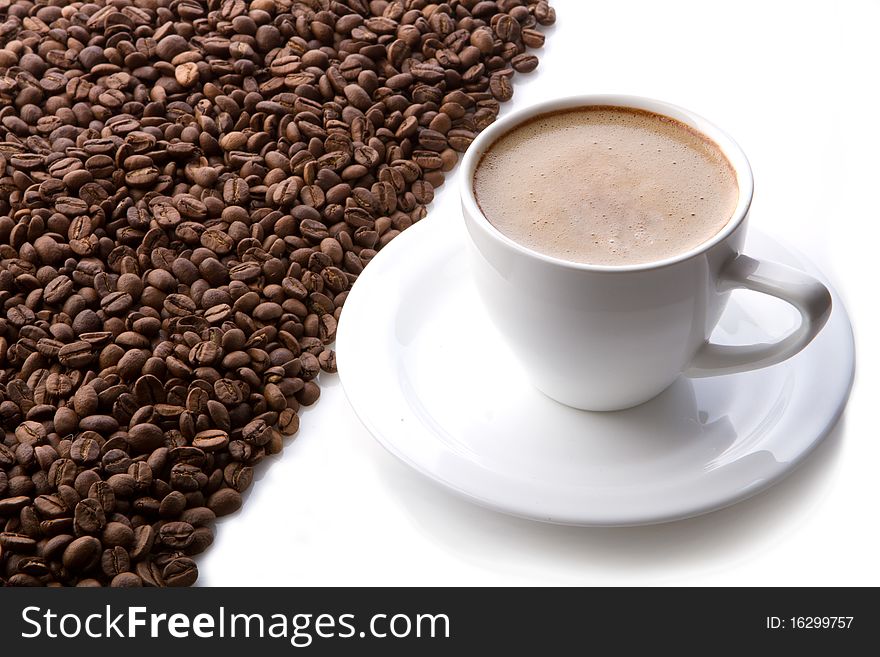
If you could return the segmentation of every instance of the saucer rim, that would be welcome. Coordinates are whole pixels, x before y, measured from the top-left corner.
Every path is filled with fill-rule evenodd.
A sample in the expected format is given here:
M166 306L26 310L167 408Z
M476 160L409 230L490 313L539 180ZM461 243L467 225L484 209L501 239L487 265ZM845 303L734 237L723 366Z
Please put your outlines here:
M726 508L762 493L796 471L837 426L845 412L854 383L856 363L854 335L849 315L840 296L809 258L800 251L764 231L751 227L749 232L787 252L797 260L800 267L819 277L831 292L833 300L832 313L838 315L841 342L846 341L846 360L839 371L849 371L844 390L835 409L810 441L797 447L797 453L790 460L779 462L765 478L750 485L738 487L736 491L724 490L713 490L696 499L697 503L688 506L680 504L675 508L652 513L640 508L629 514L619 511L601 518L595 516L589 519L575 513L561 513L550 515L537 514L524 509L514 501L506 503L481 496L465 489L416 461L383 433L357 402L357 394L346 373L348 369L345 355L349 332L345 320L341 321L337 336L337 351L339 378L345 396L356 417L376 441L388 452L430 481L466 500L488 509L523 519L567 526L596 527L622 527L658 524L683 520ZM431 229L439 230L444 219L429 216L406 231L387 248L379 252L374 260L389 261L405 248L404 243L425 238ZM355 294L355 307L363 294L357 294L358 285L355 285L347 301L347 307ZM819 335L829 330L832 325L831 318ZM454 237L444 232L444 238L450 241ZM374 269L379 276L380 266ZM454 232L457 227L448 227Z

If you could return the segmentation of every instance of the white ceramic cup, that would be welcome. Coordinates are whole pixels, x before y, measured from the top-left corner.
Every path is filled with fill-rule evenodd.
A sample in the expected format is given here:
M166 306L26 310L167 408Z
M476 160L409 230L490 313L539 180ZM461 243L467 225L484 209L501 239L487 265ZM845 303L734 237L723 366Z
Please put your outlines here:
M824 285L810 276L786 266L742 255L754 179L746 156L731 138L705 119L681 107L642 97L615 95L584 95L541 103L506 116L485 130L473 143L463 159L461 199L469 239L473 277L492 318L540 391L561 403L585 410L618 410L638 405L661 393L682 374L693 377L740 372L775 365L801 351L821 329L831 312L831 296ZM646 264L610 266L575 263L535 252L503 235L488 221L475 202L473 176L483 154L500 136L539 114L592 105L631 107L669 116L690 126L714 140L735 168L740 194L735 212L722 230L700 246L670 258ZM713 344L708 339L722 314L731 290L744 288L775 296L795 306L803 316L799 328L776 343L733 346Z

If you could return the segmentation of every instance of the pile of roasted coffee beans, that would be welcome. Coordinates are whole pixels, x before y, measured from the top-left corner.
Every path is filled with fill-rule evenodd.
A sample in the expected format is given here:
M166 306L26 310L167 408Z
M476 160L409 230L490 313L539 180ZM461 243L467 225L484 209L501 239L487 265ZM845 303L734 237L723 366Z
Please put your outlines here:
M0 584L21 586L186 586L198 578L194 557L212 544L214 518L237 511L259 461L282 450L282 437L298 431L298 409L319 399L318 372L335 372L334 336L347 291L378 250L421 217L447 171L511 96L514 71L531 72L539 62L529 51L545 41L540 26L554 23L555 13L545 0L252 0L112 0L86 3L57 0L0 0L0 423Z

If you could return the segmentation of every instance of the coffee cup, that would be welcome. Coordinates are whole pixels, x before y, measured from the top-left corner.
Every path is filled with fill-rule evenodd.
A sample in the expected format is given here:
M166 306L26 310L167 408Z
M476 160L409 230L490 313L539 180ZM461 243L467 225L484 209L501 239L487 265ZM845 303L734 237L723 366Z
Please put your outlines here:
M646 402L670 386L679 376L704 377L747 371L774 365L797 354L817 335L831 313L832 297L824 285L811 276L784 265L750 257L743 252L754 186L751 169L743 151L728 135L707 120L681 107L642 97L618 95L586 95L543 102L501 118L478 136L462 159L461 200L473 278L491 318L538 389L558 402L580 409L598 411L620 410ZM485 215L475 197L474 178L483 157L502 136L542 115L588 107L626 108L670 118L710 139L730 162L739 192L732 214L717 233L697 245L655 261L632 264L593 264L561 258L530 248L500 231ZM746 289L774 296L794 306L802 314L799 327L777 342L745 345L720 345L709 340L733 289Z

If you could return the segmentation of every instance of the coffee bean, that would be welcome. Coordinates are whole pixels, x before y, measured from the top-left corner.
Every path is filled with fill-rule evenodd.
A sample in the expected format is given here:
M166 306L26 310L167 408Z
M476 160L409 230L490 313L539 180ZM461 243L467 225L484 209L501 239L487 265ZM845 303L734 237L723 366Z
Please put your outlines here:
M240 403L243 399L241 388L233 381L229 379L218 379L214 384L213 388L217 398L220 402L228 406L229 405Z
M212 365L217 361L221 354L221 348L214 341L202 341L195 345L190 351L188 357L190 363L196 366L208 366Z
M106 481L115 497L116 498L129 498L134 494L136 483L133 477L127 473L112 474Z
M199 73L198 66L193 62L187 62L176 67L175 72L175 78L182 87L191 87L199 80Z
M19 444L28 445L34 445L38 444L46 438L46 430L43 424L30 420L21 423L15 430L14 434Z
M230 463L225 468L223 474L225 483L231 488L239 492L243 492L249 487L253 480L253 468L239 463Z
M21 533L7 532L2 532L0 535L0 548L11 553L28 553L33 552L36 547L36 542L33 538Z
M208 508L215 513L217 517L228 515L236 511L241 507L242 501L240 493L234 489L228 488L224 488L217 491L210 496L207 501Z
M100 563L101 570L108 578L113 578L118 575L129 571L130 567L130 559L127 551L121 546L116 546L111 548L104 550L101 556Z
M271 438L271 427L262 419L255 419L243 428L241 433L242 439L249 443L259 446L265 445Z
M539 61L537 57L528 53L522 53L517 55L511 59L511 65L517 72L524 73L529 73L537 68Z
M526 47L531 48L541 48L544 44L545 38L543 33L535 29L527 28L522 30L522 40Z
M42 518L47 519L53 519L62 518L70 514L70 510L67 504L57 495L40 495L34 499L33 506Z
M318 359L320 367L323 371L330 373L334 373L337 371L336 362L336 356L334 351L330 349L326 349L319 354Z
M97 411L99 402L97 393L93 387L89 385L82 385L76 392L73 399L75 413L81 417L85 417Z
M65 549L63 553L62 560L64 567L75 572L85 572L91 570L99 561L102 551L101 543L98 539L92 536L83 536L72 541Z
M19 512L23 508L31 502L30 498L27 496L14 496L0 499L0 516L9 516Z
M140 423L129 428L128 432L127 441L129 445L136 454L147 453L152 451L164 443L164 434L162 430L158 425L151 423Z
M147 559L136 564L135 569L137 576L141 579L143 586L152 587L164 587L166 585L162 576L162 570L154 561Z
M320 388L312 381L306 381L301 391L295 395L300 404L307 406L314 404L320 396Z
M100 444L95 440L89 437L81 436L70 446L70 456L73 461L79 464L89 464L97 461L100 457Z
M163 304L165 310L172 315L179 316L184 316L193 314L196 310L196 305L192 299L182 294L171 294L166 297Z
M90 415L81 419L78 427L84 431L92 431L104 435L108 435L115 431L119 428L119 422L113 417L109 415Z
M124 313L129 310L133 302L131 295L125 292L117 291L109 294L102 299L100 304L103 311L108 314L113 315L118 315Z
M284 311L280 304L272 302L265 302L258 305L253 311L253 316L260 321L265 322L270 322L279 318L280 318Z
M262 270L258 263L252 262L247 262L233 266L229 271L229 278L235 281L240 281L248 283L257 280L262 273Z
M193 535L193 539L192 541L185 551L187 555L195 555L200 554L213 544L214 538L214 534L211 528L205 527L195 528Z
M88 498L79 502L75 507L74 526L78 533L83 534L93 534L102 530L106 524L106 519L104 511L99 501L91 498Z
M170 484L175 489L184 492L189 492L196 491L203 487L207 482L207 475L204 474L199 467L183 463L178 463L172 467L170 474Z
M192 586L198 578L198 572L196 564L192 559L185 557L175 557L165 566L162 572L162 578L167 586L172 587Z
M129 552L131 560L138 561L146 557L152 550L155 540L155 532L151 525L143 525L134 529L134 539L133 546Z
M59 534L50 537L38 545L37 550L38 554L47 560L55 561L74 538L74 537L68 534Z
M129 380L138 376L146 363L150 356L150 352L146 350L137 349L133 349L124 353L120 359L116 362L117 374L124 379Z
M53 424L56 432L62 436L66 436L74 432L78 424L79 419L76 412L72 408L66 407L59 407L54 416Z
M305 352L300 356L299 361L301 366L300 371L300 376L307 381L316 377L321 369L319 359L312 354L313 353Z
M134 541L134 532L129 526L121 522L108 522L101 535L101 540L104 545L112 547L119 546L127 548L133 545Z
M178 521L166 523L160 528L158 538L165 545L175 550L181 550L186 548L192 541L193 526L185 522Z
M151 467L146 463L142 461L137 461L129 465L127 472L134 480L135 490L142 493L149 489L153 481L153 475Z
M170 491L162 500L159 507L159 516L165 518L178 518L184 511L187 504L186 498L180 491Z
M106 514L112 512L115 508L116 504L115 493L112 487L108 482L99 480L92 484L89 488L87 493L88 497L97 501Z
M197 433L194 437L192 441L193 446L203 450L207 452L211 452L223 449L228 445L229 439L228 435L225 431L218 429L210 429Z
M533 13L539 24L544 25L552 25L556 19L556 13L554 8L550 6L548 0L541 0L534 5Z
M190 557L212 545L212 519L238 509L258 462L283 448L283 436L299 430L299 407L319 400L318 373L337 370L331 346L349 289L377 251L422 217L444 178L480 131L492 123L513 91L511 76L536 69L537 59L525 49L544 45L539 25L553 24L556 14L545 0L508 0L435 4L376 1L281 3L218 2L209 12L193 3L92 3L11 3L0 33L0 96L0 188L0 287L5 313L0 319L0 420L7 440L0 442L0 578L12 585L152 586L193 584L198 572Z
M176 56L189 49L189 44L186 39L176 34L172 34L161 39L155 47L157 55L162 59L170 62Z
M286 400L282 390L275 383L266 383L263 388L263 394L264 398L271 409L279 411L284 409L286 406Z
M48 303L54 305L62 304L73 292L76 284L66 275L61 275L51 281L45 286L43 294L44 300Z
M121 572L110 581L110 587L119 588L130 588L141 587L143 586L143 582L139 576L134 573L128 572Z

